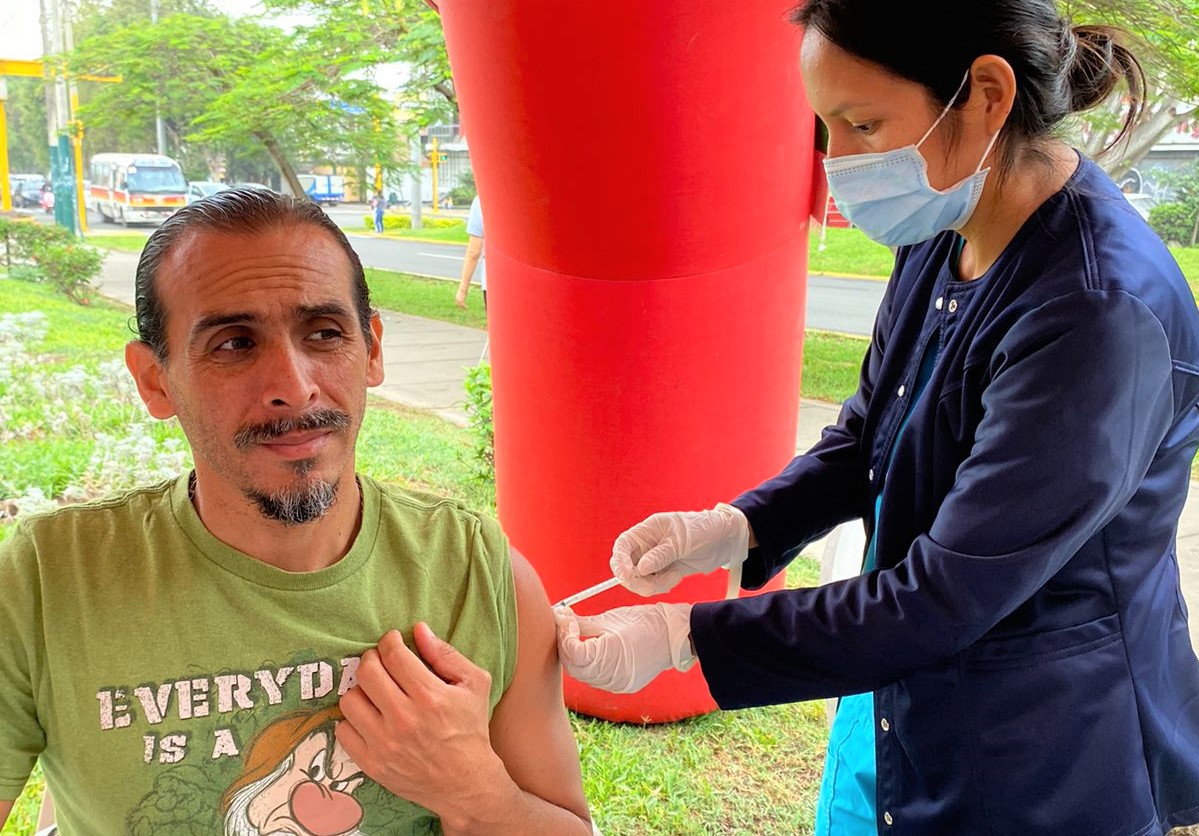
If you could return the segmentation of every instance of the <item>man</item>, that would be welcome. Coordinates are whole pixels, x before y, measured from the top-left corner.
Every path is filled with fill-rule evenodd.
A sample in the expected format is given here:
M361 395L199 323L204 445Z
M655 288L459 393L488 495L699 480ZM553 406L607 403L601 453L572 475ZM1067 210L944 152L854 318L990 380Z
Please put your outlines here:
M151 236L137 268L137 339L126 347L126 361L149 412L159 420L177 416L194 452L195 472L170 483L24 520L0 550L0 824L39 757L54 795L62 833L391 834L474 833L591 834L576 749L562 703L552 616L537 577L491 521L454 503L389 488L355 472L355 444L370 387L382 382L381 318L371 310L361 264L343 235L317 206L258 189L233 189L182 209Z
M479 197L475 195L470 206L466 227L468 242L456 298L457 306L465 309L471 282L477 266L479 270L481 289L486 310L487 289L486 268L484 256L484 226Z

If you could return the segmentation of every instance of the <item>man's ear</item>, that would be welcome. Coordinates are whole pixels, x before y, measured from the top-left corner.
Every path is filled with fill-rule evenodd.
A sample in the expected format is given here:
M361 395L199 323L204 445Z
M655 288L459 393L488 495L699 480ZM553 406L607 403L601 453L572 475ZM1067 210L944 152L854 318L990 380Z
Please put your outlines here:
M377 311L372 314L370 322L370 329L373 338L368 358L367 381L367 387L374 387L380 385L384 379L384 366L382 354L382 343L383 323L380 315Z
M166 373L163 363L148 344L139 340L134 340L127 343L125 350L126 365L136 384L139 394L151 415L156 419L163 420L173 417L176 413L166 380Z

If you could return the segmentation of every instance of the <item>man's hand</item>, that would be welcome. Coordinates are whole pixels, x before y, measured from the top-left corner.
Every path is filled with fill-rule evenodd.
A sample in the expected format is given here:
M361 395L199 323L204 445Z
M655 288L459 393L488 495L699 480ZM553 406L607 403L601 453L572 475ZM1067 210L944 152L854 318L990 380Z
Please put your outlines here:
M458 307L464 309L467 307L466 302L468 289L465 287L460 287L456 294L456 303Z
M673 667L681 671L687 671L695 660L691 650L689 617L692 605L685 603L659 604L618 608L590 617L577 616L567 607L558 607L554 612L557 625L560 659L567 672L576 679L597 688L615 693L632 693L640 690L664 670Z
M490 675L437 636L421 621L414 626L414 640L420 658L408 648L396 630L383 635L377 648L365 651L357 671L357 684L339 700L345 720L336 727L336 737L358 766L372 779L395 794L412 801L443 817L480 800L473 796L497 784L497 772L509 784L503 763L492 749L488 733Z
M733 506L722 504L713 509L699 512L671 512L654 514L621 534L614 544L610 565L613 573L625 587L642 596L651 596L669 591L685 576L698 573L706 574L726 565L732 569L747 557L750 538L749 524L744 514Z

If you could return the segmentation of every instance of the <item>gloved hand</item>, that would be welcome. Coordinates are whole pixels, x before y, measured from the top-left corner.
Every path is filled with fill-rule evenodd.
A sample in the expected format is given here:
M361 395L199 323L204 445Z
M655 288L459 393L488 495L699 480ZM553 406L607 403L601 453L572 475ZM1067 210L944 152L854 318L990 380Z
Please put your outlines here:
M722 503L714 509L700 512L671 512L655 514L625 531L616 539L610 564L613 573L625 587L643 597L668 592L686 575L711 572L726 564L732 570L741 564L747 555L750 534L748 520L738 508Z
M682 671L687 671L696 660L691 650L689 619L692 605L688 603L660 603L618 608L593 616L577 616L567 607L555 607L560 659L568 673L577 680L612 693L631 693L641 690L661 672L672 667Z

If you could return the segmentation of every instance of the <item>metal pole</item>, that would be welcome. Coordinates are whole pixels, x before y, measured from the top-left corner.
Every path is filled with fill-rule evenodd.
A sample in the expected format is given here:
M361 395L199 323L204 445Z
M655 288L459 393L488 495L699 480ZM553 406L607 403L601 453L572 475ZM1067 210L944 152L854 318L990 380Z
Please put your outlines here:
M156 137L157 153L161 155L166 155L166 144L164 123L162 118L160 109L156 107ZM150 0L150 5L151 23L156 25L158 18L158 0Z
M438 185L439 173L439 142L437 137L431 138L431 152L430 157L431 161L432 181L432 213L437 214L440 209L440 198Z
M411 192L412 197L411 204L411 228L415 230L423 229L422 216L422 183L421 162L423 151L419 134L413 137L411 147L412 160L414 164Z
M76 206L79 235L87 234L86 204L83 183L83 157L82 148L83 134L82 125L77 118L78 100L76 85L73 79L68 79L68 94L70 134L74 157ZM73 13L64 22L63 31L64 43L67 53L73 52ZM64 12L69 10L66 4L71 0L64 0Z
M12 200L9 176L9 162L7 148L7 131L5 107L7 96L6 79L0 78L0 211L7 212L12 210Z
M47 145L51 148L55 147L58 130L55 95L50 66L50 58L55 53L54 45L56 41L57 11L53 0L40 0L40 18L42 33L45 74L44 93L46 108L47 130Z

